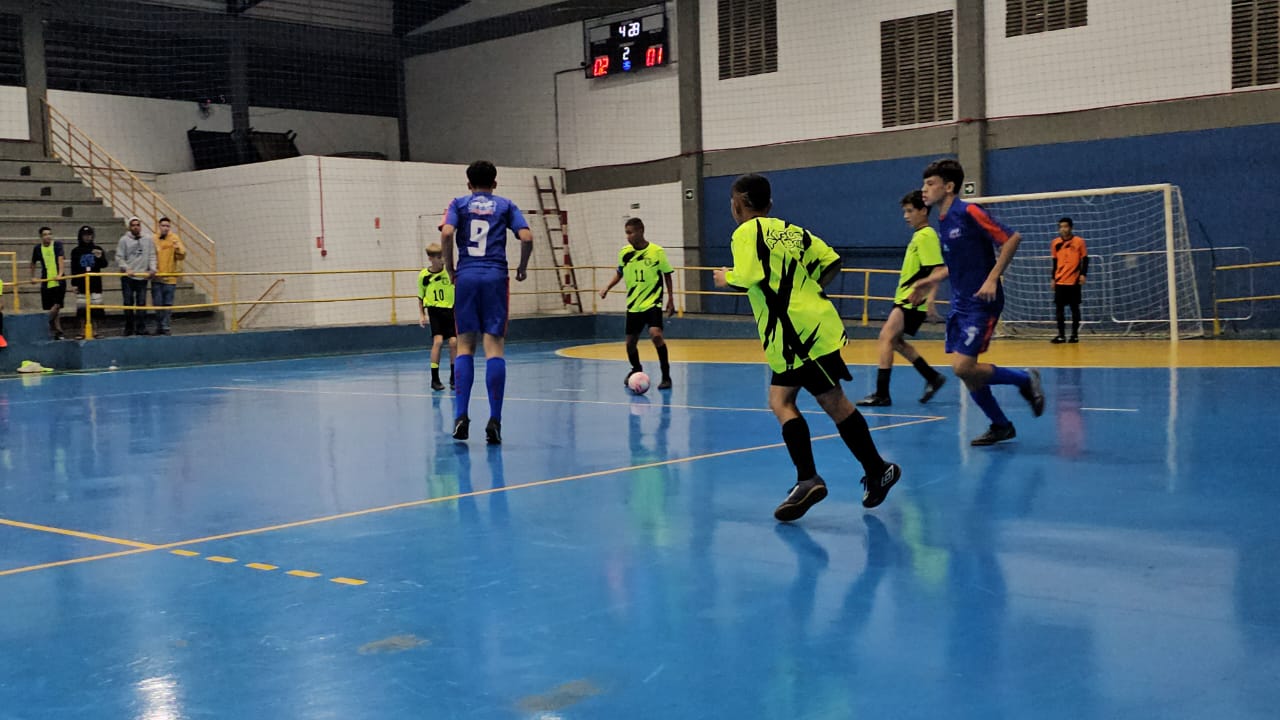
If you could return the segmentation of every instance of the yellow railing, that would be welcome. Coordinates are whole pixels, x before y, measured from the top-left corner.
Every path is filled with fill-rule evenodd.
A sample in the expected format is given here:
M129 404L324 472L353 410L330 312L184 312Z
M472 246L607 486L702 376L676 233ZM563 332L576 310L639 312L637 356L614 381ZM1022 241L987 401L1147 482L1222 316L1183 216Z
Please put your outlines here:
M846 268L841 270L841 274L861 275L863 292L859 294L828 293L828 297L834 300L846 300L861 301L860 326L867 327L870 322L870 304L875 301L894 302L894 296L871 295L870 285L872 275L884 275L899 276L899 271L895 270L860 268ZM686 310L688 296L709 296L742 297L742 292L730 290L689 290L684 288L684 271L707 272L708 279L707 286L711 286L710 273L720 266L674 266L673 283L674 294L677 299L677 313L682 316ZM603 289L603 284L599 283L596 274L596 270L604 270L611 279L616 270L615 266L576 266L576 271L588 270L591 276L591 288L581 288L592 293L592 313L598 311L599 290Z
M85 295L84 332L85 339L94 339L93 310L134 311L142 312L228 309L233 333L242 329L241 320L254 310L264 306L364 302L387 302L390 324L398 323L397 301L416 299L416 295L399 293L396 289L405 287L403 281L397 282L397 274L418 274L420 268L396 268L391 269L359 269L315 271L191 272L160 274L156 277L186 277L225 278L224 287L229 287L229 298L203 303L175 305L159 308L152 305L128 306L117 304L94 303L91 296ZM387 292L352 296L281 299L267 299L273 290L281 285L287 276L340 276L372 275L384 277L379 283L387 288ZM869 325L869 304L874 301L892 302L893 296L870 295L870 277L874 274L897 274L896 271L852 268L841 272L861 275L864 292L860 294L830 294L831 299L862 301L861 325ZM676 272L673 283L678 313L683 315L686 309L686 299L690 296L715 296L740 297L742 293L725 290L689 290L683 287L682 273ZM590 272L591 286L579 288L580 292L590 292L593 299L591 309L594 314L598 309L599 292L605 286L597 281L596 271L605 271L611 279L615 268L611 266L575 266L574 270ZM540 295L560 296L564 291L557 285L548 289L515 289L510 292L511 297ZM241 297L241 285L254 278L272 278L274 282L266 284L258 282L245 299ZM126 278L124 273L87 273L76 278ZM564 267L530 267L530 275L541 272L564 272ZM707 266L687 266L674 268L678 271L705 271L709 274L715 268ZM27 280L23 283L46 282ZM64 275L63 280L73 279Z
M0 263L4 263L7 258L7 264L10 270L10 279L5 281L5 288L7 291L10 287L13 297L13 304L12 309L15 313L20 310L19 281L18 270L17 253L12 251L4 251L0 253Z
M1259 295L1223 298L1214 297L1214 311L1213 330L1215 336L1221 334L1221 325L1219 309L1220 305L1234 303L1257 301L1280 300L1280 295L1273 294L1271 295ZM1267 268L1280 268L1280 261L1263 262L1217 266L1213 268L1216 288L1216 274L1220 271L1228 271Z
M127 168L91 139L65 116L45 102L49 148L53 155L72 168L80 179L117 214L125 217L137 216L155 228L160 217L168 217L175 233L184 240L188 251L185 262L193 272L187 273L196 277L196 285L214 301L218 301L216 245L211 238Z

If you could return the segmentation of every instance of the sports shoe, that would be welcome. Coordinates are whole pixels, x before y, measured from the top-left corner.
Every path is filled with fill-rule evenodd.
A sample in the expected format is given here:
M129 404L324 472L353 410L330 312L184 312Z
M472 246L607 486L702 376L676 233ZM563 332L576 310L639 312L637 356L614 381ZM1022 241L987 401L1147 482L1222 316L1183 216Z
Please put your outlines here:
M919 400L920 403L927 403L946 383L946 377L938 373L932 381L926 381L924 390Z
M1039 370L1029 368L1024 370L1030 377L1030 382L1026 388L1020 388L1019 391L1023 398L1028 401L1035 417L1041 416L1044 412L1045 400Z
M670 377L664 377L658 385L656 389L663 390L671 389L672 383Z
M1067 342L1070 343L1074 344L1079 342L1078 336L1076 335L1071 335Z
M824 481L820 476L816 475L810 479L798 482L791 490L785 500L774 510L774 518L782 522L791 522L799 519L806 513L808 509L823 499L827 496L827 489Z
M993 445L999 442L1012 439L1016 437L1016 431L1013 424L1011 423L1005 426L1000 426L992 424L985 433L971 441L971 446L986 446Z
M486 442L491 445L497 445L501 444L501 424L499 420L490 417L485 429Z
M431 389L434 391L440 391L444 389L444 385L437 379L433 379L431 383Z
M864 495L862 503L865 508L874 508L883 502L891 488L901 478L901 468L897 464L887 463L879 478L872 480L865 476L860 480L864 487Z
M1055 337L1049 341L1053 344L1062 344L1067 341L1060 335Z
M469 418L464 415L456 420L452 437L456 440L467 440L469 437Z
M873 393L854 403L858 406L867 407L882 407L891 406L892 402L890 397L880 395Z

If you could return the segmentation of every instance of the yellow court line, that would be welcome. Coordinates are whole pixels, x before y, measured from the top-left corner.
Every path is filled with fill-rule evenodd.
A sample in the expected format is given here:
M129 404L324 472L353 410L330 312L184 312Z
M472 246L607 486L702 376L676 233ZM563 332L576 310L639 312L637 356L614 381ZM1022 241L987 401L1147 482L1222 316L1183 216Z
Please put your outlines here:
M242 537L392 511L523 489L546 486L628 472L785 447L785 443L780 442L639 464L486 489L377 507L209 536L104 555L93 556L0 571L2 576L158 550L167 550L220 540ZM940 415L871 427L870 431L879 431L944 420ZM836 433L812 437L814 442L836 438L840 435ZM307 571L288 571L293 576Z
M287 575L306 578L311 578L320 577L322 573L300 570L291 570L286 573Z
M254 563L246 563L246 567L253 569L265 571L271 571L279 568L279 566L263 563L252 562Z
M25 529L68 536L148 550L155 549L156 545L78 531L0 518L0 524Z

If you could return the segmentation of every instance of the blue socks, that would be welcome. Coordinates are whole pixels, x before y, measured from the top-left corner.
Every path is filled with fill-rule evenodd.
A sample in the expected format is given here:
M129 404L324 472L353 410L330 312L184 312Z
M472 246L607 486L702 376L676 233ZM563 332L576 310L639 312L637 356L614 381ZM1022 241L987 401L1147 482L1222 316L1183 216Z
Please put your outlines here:
M487 358L486 367L486 376L485 380L489 398L490 410L490 418L500 422L502 411L505 387L506 371L505 359L501 357Z
M983 411L990 420L993 425L1006 426L1011 424L1009 420L1005 415L994 397L989 385L977 391L971 391L970 396L974 401Z
M474 377L474 355L461 355L456 358L454 365L456 391L455 404L455 420L468 414L469 403Z
M993 365L993 373L987 385L1015 385L1021 388L1025 388L1029 386L1030 380L1029 374L1024 371L1018 370L1014 370Z

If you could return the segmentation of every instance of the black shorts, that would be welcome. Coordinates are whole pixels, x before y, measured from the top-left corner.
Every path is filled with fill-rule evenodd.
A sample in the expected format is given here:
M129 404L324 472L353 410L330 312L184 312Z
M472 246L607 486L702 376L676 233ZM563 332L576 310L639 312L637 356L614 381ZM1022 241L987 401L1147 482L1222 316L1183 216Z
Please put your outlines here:
M426 310L429 324L433 336L439 335L447 339L456 337L456 327L453 309L440 307L427 307Z
M42 283L40 287L41 297L42 309L49 310L56 306L64 306L66 289L62 283L50 288L47 284Z
M633 313L626 312L625 335L637 335L647 326L662 329L664 317L661 307L656 306L645 311Z
M904 325L903 334L914 337L926 319L927 314L925 311L914 309L900 304L893 307L900 309L903 315L904 321Z
M1081 303L1082 289L1080 285L1054 285L1054 301L1056 305L1061 306L1078 305Z
M815 360L808 361L797 368L780 373L774 372L771 379L771 385L787 387L801 387L814 396L820 395L838 386L841 380L851 381L852 377L838 350Z

